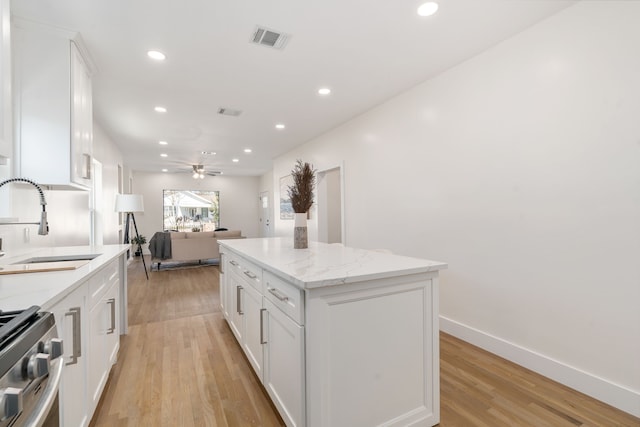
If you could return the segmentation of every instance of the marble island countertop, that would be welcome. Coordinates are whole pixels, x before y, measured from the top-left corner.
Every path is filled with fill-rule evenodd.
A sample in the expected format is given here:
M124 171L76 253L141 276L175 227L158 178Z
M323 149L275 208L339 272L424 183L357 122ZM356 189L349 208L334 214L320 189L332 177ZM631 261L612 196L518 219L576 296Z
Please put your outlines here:
M44 310L48 309L71 292L95 272L128 250L131 245L100 245L98 246L75 246L25 249L13 252L6 252L4 256L0 258L0 269L4 265L16 264L30 258L41 257L59 257L77 255L98 254L95 258L75 269L58 271L0 275L0 310L4 311L19 310L27 308L33 305L38 305Z
M402 256L368 250L347 247L337 244L328 244L310 241L308 249L293 249L293 238L259 238L254 239L220 240L222 246L240 254L259 265L272 271L284 279L304 289L309 289L390 277L435 271L447 268L446 263Z

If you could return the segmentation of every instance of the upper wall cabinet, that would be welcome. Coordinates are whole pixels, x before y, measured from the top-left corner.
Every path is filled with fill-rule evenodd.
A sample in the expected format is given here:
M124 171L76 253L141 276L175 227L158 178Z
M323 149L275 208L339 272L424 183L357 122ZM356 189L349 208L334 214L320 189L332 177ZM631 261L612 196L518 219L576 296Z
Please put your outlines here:
M40 184L62 189L87 189L91 187L91 175L93 130L91 71L87 52L78 34L16 19L12 28L14 73L15 149L15 175L31 179Z
M11 51L10 28L10 0L0 0L0 164L6 164L7 159L11 157L12 151L11 112Z

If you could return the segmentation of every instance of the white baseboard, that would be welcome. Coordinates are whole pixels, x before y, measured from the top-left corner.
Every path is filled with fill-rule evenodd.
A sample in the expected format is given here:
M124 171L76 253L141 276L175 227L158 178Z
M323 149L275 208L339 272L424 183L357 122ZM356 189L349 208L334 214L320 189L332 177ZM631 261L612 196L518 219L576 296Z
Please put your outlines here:
M542 375L569 387L635 416L640 418L640 393L598 377L535 352L445 317L440 316L440 330Z

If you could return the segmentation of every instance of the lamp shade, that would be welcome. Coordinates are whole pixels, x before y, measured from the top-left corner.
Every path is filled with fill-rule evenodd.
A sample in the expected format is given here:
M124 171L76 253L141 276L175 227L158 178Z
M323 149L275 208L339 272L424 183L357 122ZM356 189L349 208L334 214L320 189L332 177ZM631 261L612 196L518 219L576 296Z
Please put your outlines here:
M143 195L131 194L116 194L115 212L144 212Z

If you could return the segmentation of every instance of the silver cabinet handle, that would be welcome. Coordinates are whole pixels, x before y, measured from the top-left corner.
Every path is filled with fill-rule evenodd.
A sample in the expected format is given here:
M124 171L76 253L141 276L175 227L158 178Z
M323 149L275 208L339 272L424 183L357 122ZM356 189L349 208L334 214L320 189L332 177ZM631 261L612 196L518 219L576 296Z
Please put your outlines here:
M116 306L115 302L115 298L109 298L111 299L107 300L107 304L111 306L111 325L109 329L107 330L107 334L111 334L115 332L116 327L115 320L115 306Z
M237 300L237 312L238 314L242 315L244 314L241 308L241 290L244 288L241 286L237 286L237 296L236 294Z
M236 261L232 260L231 259L230 264L232 264L233 266L237 266L239 265Z
M267 310L266 308L262 308L261 310L260 308L260 344L266 344L267 342L264 338L264 314Z
M289 300L288 296L285 295L275 288L268 288L268 292L275 296L277 299L283 302L287 302Z
M71 359L66 365L72 365L77 363L80 356L81 358L81 320L80 316L81 314L81 308L79 307L69 308L69 311L64 316L72 316L73 328L73 341Z
M244 274L250 278L252 279L256 279L257 277L256 275L251 272L247 270L248 271L244 271Z
M84 164L82 168L82 178L87 179L91 179L91 170L92 158L90 154L84 153L81 155L83 156Z

